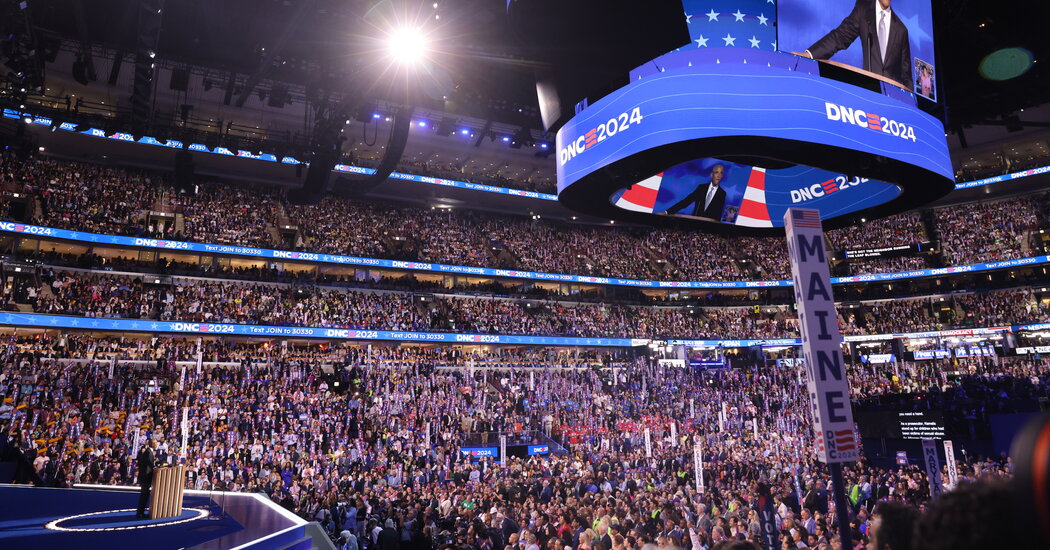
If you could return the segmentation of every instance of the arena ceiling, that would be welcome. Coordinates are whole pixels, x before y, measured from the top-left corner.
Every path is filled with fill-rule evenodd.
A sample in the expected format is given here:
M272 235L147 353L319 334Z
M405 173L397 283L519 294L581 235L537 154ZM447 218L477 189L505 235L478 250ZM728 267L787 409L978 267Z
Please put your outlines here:
M541 50L556 50L560 44L536 44L516 32L507 15L508 0L420 0L393 2L369 0L184 0L164 2L158 54L161 58L251 75L267 64L267 77L305 85L361 87L361 64L369 64L375 36L399 21L426 21L438 42L446 73L441 79L463 104L486 106L497 121L539 127L533 72ZM1015 121L1010 117L1021 109L1050 101L1050 69L1046 68L1045 22L1050 19L1050 3L1027 0L933 0L942 82L950 129L992 121L997 125ZM32 24L44 34L87 42L131 53L135 49L138 2L122 0L39 0L30 4ZM1022 77L998 82L981 77L977 69L983 57L1004 47L1022 47L1034 52L1037 62ZM630 29L593 39L593 48L618 47ZM592 16L601 20L611 10L597 10Z

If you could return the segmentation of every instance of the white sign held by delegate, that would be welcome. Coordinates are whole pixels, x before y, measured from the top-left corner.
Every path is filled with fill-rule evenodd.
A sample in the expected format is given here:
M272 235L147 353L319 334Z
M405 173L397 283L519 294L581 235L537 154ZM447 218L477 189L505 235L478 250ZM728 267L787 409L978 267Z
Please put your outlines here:
M855 462L859 453L855 432L845 365L841 351L837 312L833 296L819 211L811 209L790 208L784 217L796 302L799 316L817 454L821 461L827 463Z

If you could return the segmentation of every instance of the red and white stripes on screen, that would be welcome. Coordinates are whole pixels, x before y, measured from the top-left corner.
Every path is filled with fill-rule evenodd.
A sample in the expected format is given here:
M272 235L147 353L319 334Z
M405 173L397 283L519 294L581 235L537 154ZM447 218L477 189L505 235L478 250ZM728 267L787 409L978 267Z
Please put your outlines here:
M633 185L625 190L621 197L616 201L616 206L628 210L647 213L653 213L663 175L662 172Z
M738 225L752 227L773 227L766 202L765 187L765 181L766 169L753 166L742 200L736 223Z

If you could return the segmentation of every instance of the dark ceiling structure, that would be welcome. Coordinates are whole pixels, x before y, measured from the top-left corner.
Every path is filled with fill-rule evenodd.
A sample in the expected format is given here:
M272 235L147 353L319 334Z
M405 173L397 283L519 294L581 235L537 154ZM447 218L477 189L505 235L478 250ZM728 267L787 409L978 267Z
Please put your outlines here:
M429 107L442 106L453 89L458 104L451 107L468 115L479 107L501 112L506 122L526 124L517 109L536 104L531 66L510 36L503 2L488 0L403 1L347 0L184 0L164 2L156 54L161 59L212 69L216 72L216 85L221 85L223 71L246 76L248 84L234 97L240 105L262 77L318 89L336 89L364 97L384 94L376 87L383 80L370 71L379 53L375 42L396 25L425 25L435 42L436 63L442 90L428 90L417 100ZM40 0L29 3L34 25L40 36L74 39L128 53L136 51L140 0Z
M536 89L536 72L549 68L550 51L599 58L604 50L623 50L624 44L645 43L647 38L629 28L621 29L625 10L637 9L638 2L607 2L608 9L593 10L594 28L612 25L610 32L558 38L558 33L531 34L507 14L540 0L226 0L91 0L30 0L22 11L17 0L0 0L5 16L6 37L26 37L38 48L23 55L49 56L59 40L79 43L83 52L71 68L74 77L105 80L107 75L92 75L91 45L131 54L143 50L142 10L157 7L156 57L160 59L215 71L215 86L224 86L223 74L238 74L238 85L231 98L240 105L263 79L305 87L308 100L320 91L342 94L348 103L358 104L391 94L383 85L389 75L375 69L376 40L393 26L407 23L425 26L436 44L434 83L403 99L417 106L535 129L541 129ZM1020 110L1050 100L1050 77L1044 28L1050 17L1050 3L1028 0L933 0L945 125L953 133L975 125L989 124L1017 128L1044 121L1028 121ZM1024 74L1007 81L988 80L977 70L983 58L1002 48L1025 48L1034 54L1034 62ZM659 0L659 4L679 5L679 0ZM29 69L42 67L39 62L26 64ZM356 104L343 108L352 114Z

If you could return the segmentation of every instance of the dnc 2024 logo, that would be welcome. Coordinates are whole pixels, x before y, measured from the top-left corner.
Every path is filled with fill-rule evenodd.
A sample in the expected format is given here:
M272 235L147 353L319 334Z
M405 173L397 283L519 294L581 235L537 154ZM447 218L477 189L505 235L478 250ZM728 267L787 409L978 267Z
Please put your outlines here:
M866 112L861 109L825 102L826 113L828 120L838 121L912 141L916 142L914 127L873 113Z
M561 165L565 165L570 160L601 143L611 137L641 123L643 119L639 106L624 112L595 127L588 131L583 133L574 140L566 144L559 152L559 160Z
M857 177L848 178L844 175L840 175L828 180L820 183L815 183L807 187L791 190L790 193L791 202L795 204L812 200L852 187L858 186L869 181L869 179Z

